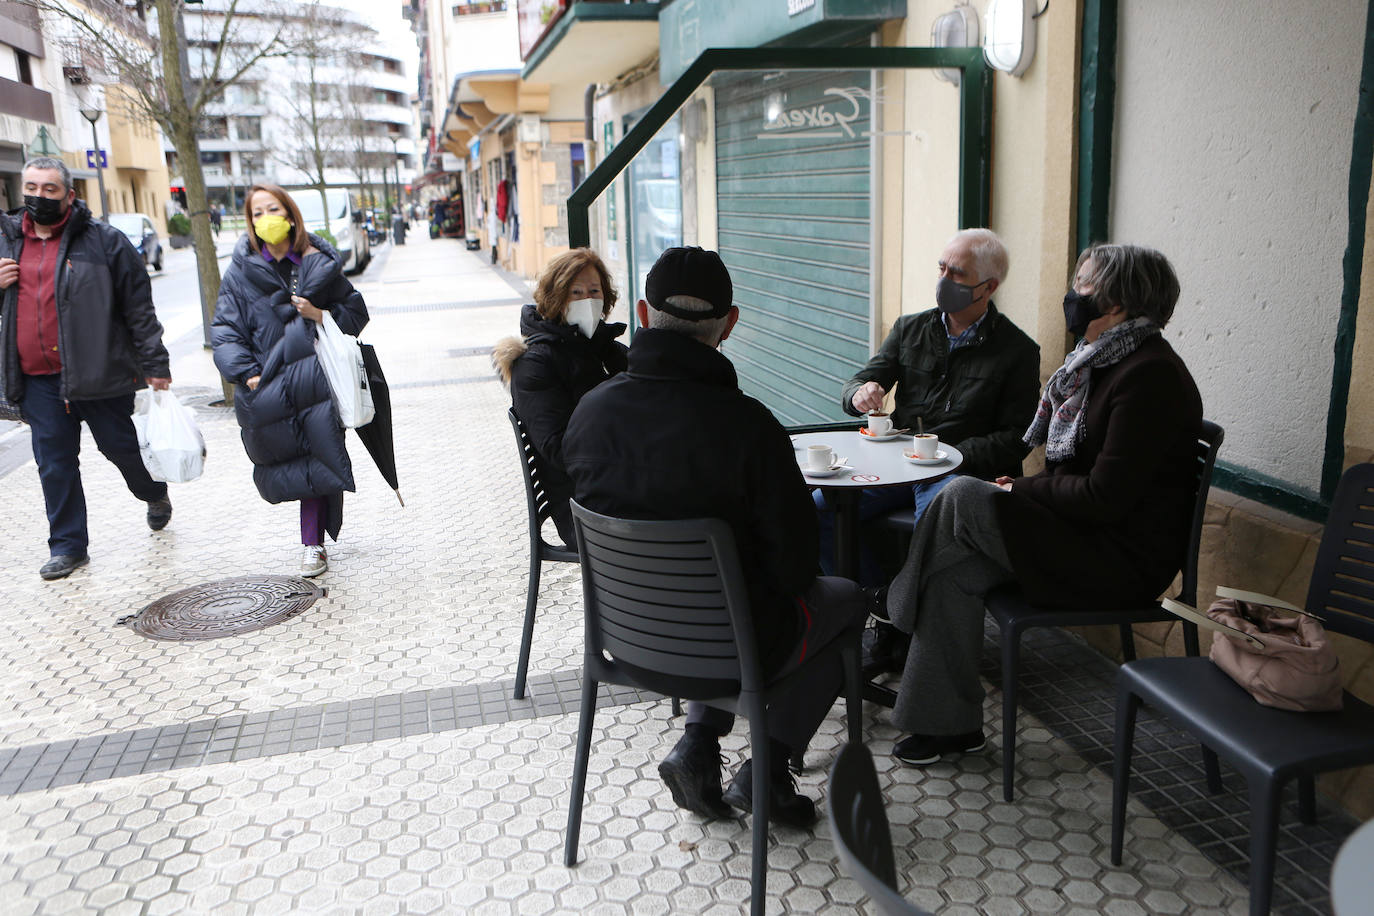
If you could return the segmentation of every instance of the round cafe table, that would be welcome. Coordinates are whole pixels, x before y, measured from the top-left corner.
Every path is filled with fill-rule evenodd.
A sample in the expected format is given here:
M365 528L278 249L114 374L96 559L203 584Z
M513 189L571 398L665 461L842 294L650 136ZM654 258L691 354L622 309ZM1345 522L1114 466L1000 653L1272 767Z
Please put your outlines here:
M1374 820L1369 820L1354 831L1341 846L1334 862L1330 886L1333 909L1336 916L1352 916L1359 913L1368 913L1371 901L1374 896L1374 851Z
M863 489L913 485L914 483L939 479L956 471L962 463L963 455L950 444L941 442L938 449L946 453L945 461L931 465L915 464L903 455L913 444L911 435L902 435L888 441L873 441L856 429L797 434L792 436L796 457L807 484L823 491L835 515L835 568L838 575L858 580L858 516L860 495ZM851 469L826 477L812 476L806 469L807 448L813 445L828 445Z

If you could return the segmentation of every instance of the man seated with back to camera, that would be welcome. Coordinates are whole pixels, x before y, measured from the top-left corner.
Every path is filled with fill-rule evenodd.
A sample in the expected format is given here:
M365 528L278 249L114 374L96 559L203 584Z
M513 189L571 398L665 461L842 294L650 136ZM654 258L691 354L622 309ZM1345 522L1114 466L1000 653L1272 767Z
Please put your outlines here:
M859 587L848 579L816 576L817 518L786 432L764 405L740 392L735 368L717 349L738 320L730 277L717 253L696 247L665 250L646 277L645 296L636 306L641 327L629 348L628 369L585 395L573 413L563 441L564 460L578 502L594 512L636 519L722 518L732 529L746 578L764 676L773 679L806 664L815 674L767 710L771 757L770 815L776 822L808 827L816 818L814 802L799 793L787 768L789 757L804 750L841 690L844 672L837 656L818 666L810 660L826 643L861 626L867 609ZM752 761L745 761L722 794L719 739L732 730L733 714L689 701L684 735L658 768L677 805L709 818L729 813L728 805L752 811Z
M1039 389L1039 346L995 307L991 297L1007 276L1009 260L1005 245L993 231L979 227L956 232L939 256L934 308L899 317L880 349L842 389L841 406L854 417L883 408L884 398L895 389L892 419L895 428L923 428L956 447L964 457L958 473L987 480L1018 475L1029 448L1021 438L1035 412ZM954 475L912 486L865 489L858 512L861 523L899 508L912 508L917 518ZM900 670L908 639L881 623L864 635L864 664L866 675ZM819 489L814 495L821 521L821 566L827 573L833 570L833 518ZM860 583L871 587L886 579L866 547L860 554Z

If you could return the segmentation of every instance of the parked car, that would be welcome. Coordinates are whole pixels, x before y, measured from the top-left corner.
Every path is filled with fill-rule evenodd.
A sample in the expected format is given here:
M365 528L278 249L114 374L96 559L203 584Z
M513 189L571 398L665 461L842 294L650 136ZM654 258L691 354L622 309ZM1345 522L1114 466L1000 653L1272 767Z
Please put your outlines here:
M151 218L141 213L114 213L109 215L108 223L123 232L143 258L145 266L151 266L160 272L163 268L163 247Z
M355 195L346 188L328 188L325 193L329 208L328 231L333 237L335 247L344 259L344 273L353 274L361 272L370 261L370 241L363 223L363 212L358 206ZM319 190L312 188L288 191L299 208L309 231L318 234L327 228Z

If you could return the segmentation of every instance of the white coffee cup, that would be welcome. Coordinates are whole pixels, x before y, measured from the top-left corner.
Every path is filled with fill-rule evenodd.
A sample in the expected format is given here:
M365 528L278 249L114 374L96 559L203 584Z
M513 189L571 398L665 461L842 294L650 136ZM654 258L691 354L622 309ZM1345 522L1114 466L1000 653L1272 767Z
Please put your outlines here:
M868 433L874 436L885 436L892 430L893 426L892 420L889 414L878 412L873 412L868 415L867 422Z
M809 469L817 471L827 470L832 466L834 453L832 447L827 445L810 445L807 450L807 464Z
M920 459L934 459L937 455L939 442L938 435L931 433L914 435L913 440L913 454Z

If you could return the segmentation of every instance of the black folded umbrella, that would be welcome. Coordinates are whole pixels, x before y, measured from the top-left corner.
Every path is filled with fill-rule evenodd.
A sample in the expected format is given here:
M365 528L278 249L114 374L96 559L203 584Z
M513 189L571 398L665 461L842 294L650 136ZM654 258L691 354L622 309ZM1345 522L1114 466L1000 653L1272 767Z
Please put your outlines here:
M398 477L395 459L392 413L388 386L373 346L365 343L359 343L375 408L374 418L366 425L355 429L385 480L396 493L398 500L404 507L404 501L398 489Z

